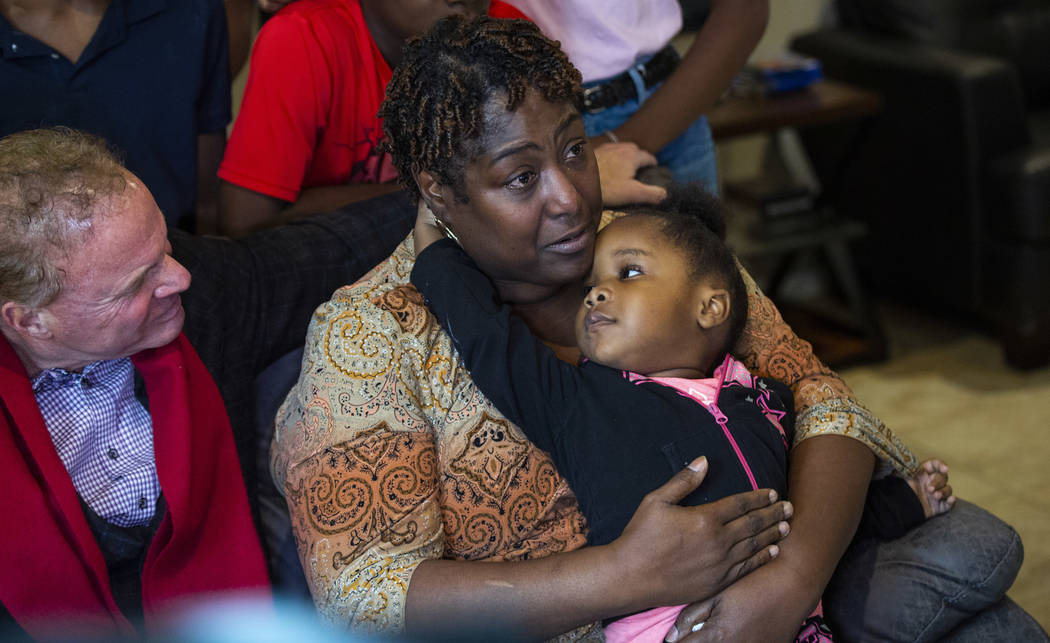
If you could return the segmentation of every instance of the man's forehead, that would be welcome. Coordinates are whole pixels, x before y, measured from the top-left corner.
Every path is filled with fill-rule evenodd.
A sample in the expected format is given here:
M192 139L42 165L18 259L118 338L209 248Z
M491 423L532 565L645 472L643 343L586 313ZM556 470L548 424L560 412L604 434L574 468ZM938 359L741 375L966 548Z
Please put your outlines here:
M147 191L143 189L142 184L129 182L124 191L100 199L97 204L98 210L90 220L90 229L86 229L84 237L69 249L67 260L59 262L70 267L85 263L91 264L77 267L83 274L83 269L111 267L130 274L154 260L157 253L162 252L167 243L164 222ZM75 275L69 275L71 282L76 280Z

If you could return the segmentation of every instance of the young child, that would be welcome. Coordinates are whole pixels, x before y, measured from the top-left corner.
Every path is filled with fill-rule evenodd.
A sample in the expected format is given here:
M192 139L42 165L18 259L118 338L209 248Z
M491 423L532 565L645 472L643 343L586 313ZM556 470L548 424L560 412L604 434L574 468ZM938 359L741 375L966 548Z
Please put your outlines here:
M747 319L747 295L736 261L722 240L724 225L720 204L697 187L680 188L659 206L638 207L606 226L596 240L594 262L576 319L576 340L585 359L577 366L562 362L498 301L489 280L453 240L443 240L432 215L423 205L415 231L417 259L410 277L451 338L478 387L508 419L518 425L537 446L549 452L574 491L589 525L589 545L608 544L620 535L644 496L701 455L708 459L709 472L702 485L682 502L693 506L752 489L771 488L786 497L787 455L793 432L792 393L781 382L755 377L729 354ZM947 467L932 459L912 481L890 478L874 483L861 528L862 533L890 539L955 503L947 483ZM606 627L607 640L663 640L680 610L681 606L651 610L613 622ZM817 617L812 617L801 635L813 636L828 635Z

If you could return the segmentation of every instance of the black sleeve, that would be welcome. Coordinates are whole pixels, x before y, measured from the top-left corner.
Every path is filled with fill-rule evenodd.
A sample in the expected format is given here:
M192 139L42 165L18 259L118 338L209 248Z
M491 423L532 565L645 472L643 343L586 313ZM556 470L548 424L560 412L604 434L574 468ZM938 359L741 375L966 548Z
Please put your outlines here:
M218 368L255 375L280 356L303 343L312 312L339 287L352 283L389 256L411 229L416 211L405 194L398 193L348 205L333 213L314 216L236 240L214 237L195 237L176 229L169 232L175 258L191 272L192 284L183 296L186 318L185 333L210 369Z
M882 540L889 540L898 538L927 519L920 501L905 479L893 475L877 480L873 480L870 484L860 524L855 538L876 538Z
M489 279L453 241L445 239L432 244L418 256L411 274L412 283L421 291L428 306L450 337L477 386L510 421L518 425L537 446L552 453L556 433L564 423L579 386L579 369L560 361L552 351L533 336L524 322L511 314L509 306L501 304Z

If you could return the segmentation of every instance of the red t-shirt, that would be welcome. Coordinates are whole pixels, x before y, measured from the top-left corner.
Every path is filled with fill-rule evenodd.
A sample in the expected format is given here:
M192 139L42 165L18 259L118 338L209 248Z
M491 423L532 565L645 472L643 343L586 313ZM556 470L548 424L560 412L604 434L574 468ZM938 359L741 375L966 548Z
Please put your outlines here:
M318 186L395 181L397 172L388 158L383 158L374 150L382 131L380 119L376 116L392 73L368 31L357 0L297 0L268 20L258 35L251 56L250 71L242 103L218 174L224 181L293 203L301 189ZM488 15L501 18L525 18L524 13L498 0L493 0Z

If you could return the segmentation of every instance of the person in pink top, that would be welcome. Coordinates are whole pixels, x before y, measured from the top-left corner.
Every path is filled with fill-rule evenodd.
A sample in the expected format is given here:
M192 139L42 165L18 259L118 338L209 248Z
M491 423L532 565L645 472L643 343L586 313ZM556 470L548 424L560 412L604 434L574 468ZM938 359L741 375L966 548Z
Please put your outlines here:
M548 37L556 40L582 74L584 91L583 117L587 134L601 141L630 142L655 155L660 164L669 168L674 182L701 181L712 193L718 190L716 161L710 130L704 117L746 61L764 32L769 12L769 0L710 0L710 12L681 60L670 43L683 27L682 9L678 0L507 0L528 15Z

